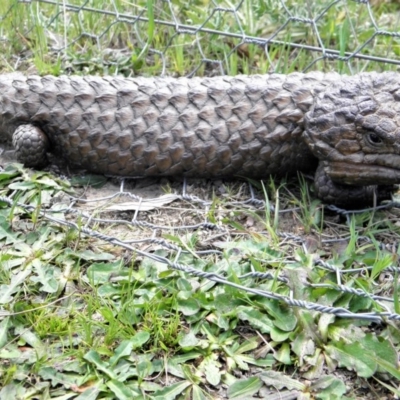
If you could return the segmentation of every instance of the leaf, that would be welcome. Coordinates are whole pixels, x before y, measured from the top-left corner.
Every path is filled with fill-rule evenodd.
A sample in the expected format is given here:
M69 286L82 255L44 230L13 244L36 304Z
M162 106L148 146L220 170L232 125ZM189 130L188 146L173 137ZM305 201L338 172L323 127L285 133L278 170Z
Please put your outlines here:
M73 400L96 400L100 391L100 389L96 387L90 387L82 393L77 397Z
M193 385L192 391L192 395L191 400L208 400L208 397L205 396L201 388L197 385Z
M378 366L398 379L400 379L400 373L398 369L397 353L390 341L385 338L380 338L368 333L367 335L356 342L347 343L343 340L331 345L326 346L325 350L328 354L337 361L340 365L356 371L359 376L367 378L375 374Z
M132 340L123 340L120 344L115 350L114 354L110 359L109 361L111 366L113 366L123 357L129 356L132 352L133 346Z
M108 363L105 362L101 360L99 355L96 351L92 350L89 351L89 352L85 354L84 359L95 365L97 369L103 372L109 377L112 379L117 379L114 372L110 369Z
M173 384L155 392L152 397L155 400L173 400L180 394L188 387L192 384L191 383L187 381L182 381L177 383Z
M349 345L345 344L342 341L335 344L327 345L324 350L333 358L338 362L340 366L348 368L357 372L360 377L370 378L375 372L377 367L376 362L366 355L366 350L361 346L359 342L355 342Z
M33 276L29 279L34 282L40 283L41 285L40 289L47 293L53 293L57 292L59 283L54 277L55 273L55 268L48 266L43 266L40 260L36 259L37 260L33 260L32 265L34 268L35 273L36 271L37 276Z
M289 365L293 364L292 363L290 356L290 347L289 343L283 343L280 348L274 355L274 356L276 359L284 364Z
M149 333L144 331L140 331L134 335L135 336L128 340L123 340L120 344L116 349L114 354L109 361L111 366L114 366L121 358L129 356L134 348L140 347L148 341L150 337Z
M314 354L315 350L315 344L313 340L307 336L305 332L300 332L295 338L292 342L291 346L294 353L298 356L299 361L299 366L305 365L304 364L304 357L307 356Z
M8 330L9 328L9 324L10 320L9 317L7 317L5 318L0 323L0 348L2 348L8 342L7 337Z
M81 259L87 261L109 261L115 259L115 256L109 253L101 252L103 253L96 253L90 250L75 251L68 248L67 248L63 254L63 258L73 257L77 259Z
M300 381L293 379L289 377L283 373L275 371L269 370L271 371L266 371L260 374L260 377L264 383L268 386L273 386L276 390L280 390L284 388L290 390L294 390L303 391L306 389L306 385L302 384Z
M12 294L19 290L19 285L24 283L26 279L31 273L31 268L26 268L25 270L21 270L18 274L12 276L10 285L0 285L0 304L6 304L13 300Z
M268 309L268 314L272 317L273 323L276 327L283 331L290 332L294 330L297 324L297 319L292 309L282 304L277 301L273 301L269 300L262 303Z
M150 335L149 333L144 331L141 331L135 334L135 335L131 340L133 344L133 348L137 348L142 346L144 344L150 339Z
M196 299L192 298L186 299L188 300L183 300L178 298L177 302L178 304L178 309L183 315L188 316L194 315L198 313L200 309L199 303L198 303Z
M43 367L38 371L38 375L44 380L50 381L52 386L54 387L61 384L65 387L69 388L73 385L79 386L79 384L82 380L82 375L77 373L75 374L58 372L55 368L51 367Z
M253 395L260 390L263 384L259 377L255 376L247 379L243 379L239 380L232 384L228 387L227 394L229 399L242 399L245 397L249 397Z
M18 235L13 232L9 223L7 219L2 216L0 216L0 241L4 239L6 239L4 244L12 244L18 241L19 241L18 236Z
M87 174L83 176L75 176L71 178L71 185L75 187L86 187L88 186L96 188L100 188L104 186L107 182L109 180L103 175Z
M190 349L198 345L199 341L199 340L195 335L193 331L191 331L186 335L184 336L180 339L179 344L182 348L186 349Z
M220 365L213 357L213 353L211 355L206 357L201 364L201 367L203 367L207 381L214 386L217 386L220 382L221 378Z
M130 400L133 398L133 394L131 390L121 382L120 382L116 380L111 380L106 383L106 384L114 394L118 400Z
M29 330L24 327L21 326L15 329L15 334L20 335L21 338L32 347L33 347L36 353L38 359L44 357L48 354L47 349L47 348L35 333Z
M342 380L333 376L329 375L323 377L319 379L311 385L311 391L316 393L316 397L319 399L333 400L337 399L341 399L346 392L347 391L346 386Z
M34 189L37 187L34 182L24 181L22 182L15 182L8 185L8 188L12 190L20 190L25 191Z
M110 275L119 272L121 269L121 265L122 265L120 260L112 263L93 263L87 270L87 275L91 282L96 285L109 282Z
M251 326L263 333L270 333L273 324L266 314L262 313L259 311L249 307L240 306L238 310L238 318L245 321L249 322Z

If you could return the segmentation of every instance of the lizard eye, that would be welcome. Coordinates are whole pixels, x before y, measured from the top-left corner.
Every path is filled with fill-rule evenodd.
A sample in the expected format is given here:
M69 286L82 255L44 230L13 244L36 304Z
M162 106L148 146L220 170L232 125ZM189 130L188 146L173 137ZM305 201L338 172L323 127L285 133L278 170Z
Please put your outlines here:
M372 145L379 145L383 143L383 139L380 136L373 132L367 134L367 138L368 142Z

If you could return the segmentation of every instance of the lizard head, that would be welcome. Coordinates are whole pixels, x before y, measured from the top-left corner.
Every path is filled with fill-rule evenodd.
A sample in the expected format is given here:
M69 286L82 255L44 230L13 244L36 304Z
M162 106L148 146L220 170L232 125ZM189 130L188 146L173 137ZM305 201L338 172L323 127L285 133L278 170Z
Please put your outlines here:
M305 128L304 137L314 155L318 158L323 166L325 174L335 183L355 186L378 185L388 185L400 183L400 74L389 73L363 73L353 77L344 77L324 92L316 96L313 106L305 117Z

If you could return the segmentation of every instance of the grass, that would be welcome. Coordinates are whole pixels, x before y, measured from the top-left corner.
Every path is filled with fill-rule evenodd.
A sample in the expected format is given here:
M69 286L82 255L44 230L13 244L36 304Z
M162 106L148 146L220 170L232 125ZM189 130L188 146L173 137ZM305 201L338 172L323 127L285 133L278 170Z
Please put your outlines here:
M265 200L265 208L250 207L243 202L252 196L243 182L190 182L188 192L208 201L207 205L180 199L137 214L133 202L121 211L107 211L108 204L96 199L94 208L81 202L77 208L82 214L69 212L70 195L84 195L92 200L111 190L104 180L83 176L71 183L45 172L33 172L14 164L0 171L0 195L13 199L11 203L0 199L0 399L168 399L271 398L295 389L301 396L322 399L357 399L399 395L398 356L400 337L397 321L388 317L399 312L397 267L398 263L399 209L343 215L332 212L313 197L312 187L302 177L294 182L253 182L256 198ZM2 48L1 71L22 70L50 73L149 75L165 72L172 75L229 73L293 72L313 64L313 69L350 71L396 69L393 65L361 60L318 60L318 53L270 43L267 55L260 46L236 38L198 30L196 34L176 34L173 27L157 24L155 20L173 21L173 13L182 24L265 38L278 31L275 39L316 46L319 40L308 24L289 19L280 1L245 1L234 14L230 2L217 2L229 11L212 11L215 4L206 0L186 2L156 2L90 1L91 8L130 15L142 13L151 22L127 23L126 18L86 11L62 13L62 7L36 2L29 4L6 0L0 3ZM318 32L326 48L338 50L341 56L358 48L375 33L365 5L354 2L342 2L328 9L318 23ZM379 1L372 8L380 29L395 30L400 10L396 2ZM362 53L395 58L399 51L399 37L377 36ZM286 1L287 7L302 18L321 13L329 2ZM155 196L181 190L180 183L162 181ZM175 229L180 226L206 222L211 222L210 229ZM172 227L154 231L140 222ZM361 318L370 313L382 317L383 322ZM155 195L139 185L134 190L150 197ZM102 233L102 238L87 234L86 227ZM336 313L353 313L353 318L342 318ZM118 186L111 186L112 193L118 192Z

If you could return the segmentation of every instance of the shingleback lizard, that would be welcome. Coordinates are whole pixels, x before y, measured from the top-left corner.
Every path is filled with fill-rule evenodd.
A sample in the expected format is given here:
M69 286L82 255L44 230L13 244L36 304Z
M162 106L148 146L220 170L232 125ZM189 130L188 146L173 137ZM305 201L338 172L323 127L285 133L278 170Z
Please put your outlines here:
M136 177L150 176L231 177L265 178L270 175L281 176L316 170L315 183L317 195L327 203L346 204L371 202L376 186L400 183L400 75L395 73L363 73L351 77L313 72L304 74L246 76L201 78L140 77L136 78L77 76L45 77L8 74L0 75L0 141L12 141L18 160L30 167L40 168L46 164L48 151L65 159L71 167L79 167L95 173Z

